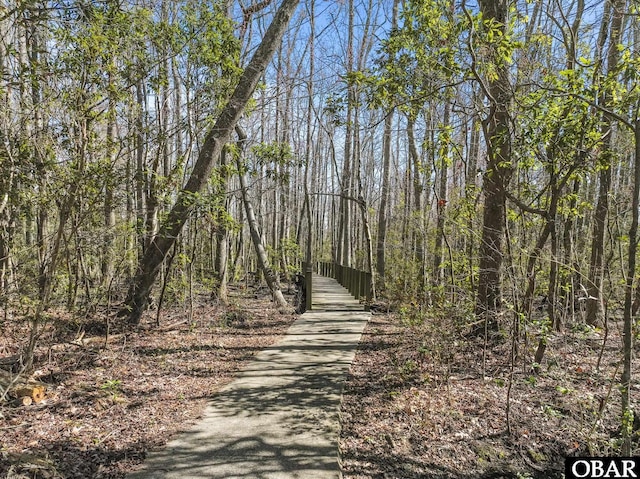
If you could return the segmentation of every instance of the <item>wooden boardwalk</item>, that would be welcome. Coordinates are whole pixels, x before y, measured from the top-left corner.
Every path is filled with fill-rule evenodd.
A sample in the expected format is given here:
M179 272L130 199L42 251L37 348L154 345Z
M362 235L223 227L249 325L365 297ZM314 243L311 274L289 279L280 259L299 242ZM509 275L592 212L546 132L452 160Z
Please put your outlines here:
M364 328L371 315L335 280L313 275L313 310L302 315L279 342L256 355L255 359L242 370L234 380L215 395L203 418L194 428L179 435L162 450L150 454L143 470L127 477L131 479L245 478L266 479L327 479L340 477L338 454L339 414L342 387Z

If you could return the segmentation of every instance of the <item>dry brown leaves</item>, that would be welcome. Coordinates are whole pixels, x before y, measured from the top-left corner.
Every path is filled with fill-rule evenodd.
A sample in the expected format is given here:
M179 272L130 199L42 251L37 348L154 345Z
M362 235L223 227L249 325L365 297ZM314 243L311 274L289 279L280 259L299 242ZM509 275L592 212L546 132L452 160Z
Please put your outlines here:
M37 378L48 385L47 399L40 404L24 407L7 404L0 405L0 477L48 479L95 478L121 478L144 459L146 451L164 444L169 438L196 420L215 391L228 382L239 368L258 351L273 343L288 327L296 317L280 314L267 298L236 297L242 307L220 307L203 299L195 307L191 321L185 320L189 314L180 307L163 314L161 331L153 327L155 312L144 318L141 330L117 335L105 348L102 340L82 347L69 343L81 329L86 330L85 338L105 331L100 322L84 324L61 314L49 324L39 346ZM26 327L17 321L4 325L0 345L0 356L9 356L18 352L18 346L24 342Z
M447 337L445 346L436 350L430 345L437 344L441 331L438 327L401 325L396 315L374 316L365 333L345 391L342 409L343 420L340 444L345 479L375 478L398 479L422 478L449 479L494 478L560 478L566 455L591 454L602 455L615 454L619 445L620 401L617 385L619 380L620 338L616 325L612 325L600 368L595 365L603 342L603 333L591 330L561 333L550 338L541 374L532 375L530 362L535 344L534 339L517 361L510 382L510 343L504 342L490 346L483 357L484 342ZM638 382L633 385L634 403L640 399ZM507 397L509 393L509 429L507 433Z
M375 478L397 479L558 478L564 456L580 454L614 454L619 441L619 394L617 388L620 341L617 325L612 325L599 369L596 363L603 341L602 333L593 330L568 332L550 337L541 374L532 375L530 361L537 341L533 331L510 377L510 343L501 341L485 349L482 341L470 341L447 332L439 325L403 326L395 315L375 315L369 324L344 392L340 446L345 478L350 479ZM105 333L99 321L86 323L59 314L51 323L40 341L37 378L49 385L46 402L26 407L0 405L0 477L45 479L74 478L120 478L140 464L148 450L159 446L198 418L211 395L230 379L243 362L277 339L295 318L279 314L268 300L242 297L242 308L223 308L200 300L189 322L186 310L172 310L163 315L162 330L152 327L153 317L145 318L145 330L116 334L106 347L101 341L80 345L69 344L83 328L87 339ZM26 339L27 325L14 321L3 324L0 351L2 358L15 354ZM507 433L506 410L510 384L510 429ZM633 401L639 400L637 381L633 387Z

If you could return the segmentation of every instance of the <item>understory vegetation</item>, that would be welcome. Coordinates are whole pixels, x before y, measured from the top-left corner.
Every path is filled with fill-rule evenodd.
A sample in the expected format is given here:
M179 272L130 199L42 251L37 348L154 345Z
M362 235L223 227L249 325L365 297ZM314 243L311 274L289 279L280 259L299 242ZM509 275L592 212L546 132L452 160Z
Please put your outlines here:
M487 348L480 339L469 340L449 327L449 319L407 322L406 314L374 315L365 333L344 394L342 413L341 454L345 477L352 479L372 477L432 478L562 478L564 473L564 458L568 456L615 456L621 447L620 404L616 399L619 371L620 323L614 324L608 340L600 330L577 328L549 338L549 356L544 368L534 375L524 358L535 353L531 346L522 349L518 357L513 358L510 344L504 342ZM440 342L444 326L446 339Z

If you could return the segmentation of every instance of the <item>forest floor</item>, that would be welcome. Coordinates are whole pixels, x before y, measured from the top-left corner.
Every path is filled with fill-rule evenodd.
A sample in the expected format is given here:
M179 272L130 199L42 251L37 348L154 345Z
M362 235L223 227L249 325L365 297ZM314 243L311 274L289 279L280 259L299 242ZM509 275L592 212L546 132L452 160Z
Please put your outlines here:
M550 337L542 369L535 376L521 359L511 368L511 343L502 340L486 347L483 341L466 339L459 331L452 331L449 316L427 317L425 321L407 321L407 314L374 314L364 334L344 392L340 446L345 479L401 479L550 478L559 477L565 455L614 453L619 443L619 395L617 384L620 344L619 326L612 324L604 349L602 331L581 328ZM263 291L235 289L232 298L234 306L221 307L203 295L196 301L191 316L182 308L163 311L160 328L155 326L155 310L147 313L139 330L127 332L113 323L105 346L105 320L71 318L63 314L53 314L39 342L35 378L48 386L46 400L25 407L14 402L0 403L0 478L65 479L120 478L140 465L148 450L158 447L199 418L212 394L232 379L235 372L260 351L283 335L297 316L280 314ZM27 336L27 325L10 319L1 323L0 358L15 355ZM529 347L522 356L530 358L537 342L532 330ZM633 386L634 403L638 401L638 385Z
M156 310L146 312L138 330L124 333L124 325L112 324L110 340L105 347L105 318L86 320L53 313L39 341L35 379L47 385L47 398L39 404L24 406L11 402L0 405L0 479L76 479L121 478L142 462L148 450L159 447L199 418L213 393L232 380L235 372L258 352L278 340L297 317L293 314L281 314L270 300L265 288L236 289L230 293L233 306L223 307L210 300L207 294L197 295L191 316L183 307L163 309L160 327L156 327ZM10 319L0 324L0 358L16 354L28 337L28 325ZM82 342L77 340L82 331L84 335Z
M439 319L428 314L425 321L409 325L403 314L375 315L365 331L344 394L340 445L345 479L381 478L481 479L551 479L564 477L564 457L582 455L618 455L620 444L620 400L619 386L621 351L621 323L611 323L606 341L603 331L582 327L549 336L544 361L537 374L532 373L531 362L539 339L531 330L529 347L520 346L523 353L512 367L511 341L498 341L486 347L484 340L470 340L463 335L451 331L451 315L444 315ZM640 399L638 380L632 386L633 405ZM638 456L638 438L636 434L633 452Z

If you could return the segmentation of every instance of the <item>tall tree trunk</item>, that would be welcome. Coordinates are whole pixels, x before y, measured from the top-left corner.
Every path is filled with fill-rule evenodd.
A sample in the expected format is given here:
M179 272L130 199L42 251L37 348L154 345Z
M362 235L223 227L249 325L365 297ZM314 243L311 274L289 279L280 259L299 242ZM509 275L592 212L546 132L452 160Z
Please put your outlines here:
M176 202L139 263L136 276L131 286L123 313L128 315L130 323L134 325L139 324L141 316L148 303L149 294L166 256L174 243L194 205L193 196L207 184L214 161L220 154L235 127L283 36L289 22L300 0L284 0L275 15L261 42L243 73L235 90L206 137L193 170L184 188L179 194Z
M146 94L144 84L141 80L136 84L135 93L136 111L134 140L135 150L135 190L136 230L138 234L138 240L140 245L139 250L143 255L151 238L147 236L145 229L146 195L145 181L146 175L146 150L145 143L146 141L144 119L145 97Z
M609 207L609 199L612 177L612 160L614 156L613 150L614 122L610 115L604 113L601 130L603 137L599 161L600 165L598 198L594 216L594 220L589 273L587 284L588 293L586 319L587 324L595 325L603 321L601 307L603 297L602 290L604 275L604 245ZM620 55L618 48L622 34L623 11L627 0L610 0L611 8L611 21L609 33L609 44L607 56L607 73L611 73L616 69ZM609 105L612 95L607 85L602 103L605 108ZM604 25L608 20L605 15L602 20Z
M420 158L415 138L415 118L412 112L407 117L407 134L410 160L413 171L413 180L412 184L413 190L413 202L411 210L411 221L414 225L413 235L415 240L416 261L418 265L419 276L418 281L418 286L420 294L424 293L426 271L425 270L424 241L424 236L422 204L422 198L423 186L420 173L421 169Z
M108 289L112 280L114 268L114 252L113 245L115 233L116 220L114 192L115 182L111 173L105 180L105 195L103 212L104 218L104 227L102 259L102 283L104 290ZM116 160L116 119L115 100L109 97L108 115L106 133L107 158L109 171L114 171Z
M287 245L290 231L289 226L289 212L297 210L290 207L291 196L290 192L292 188L290 177L290 167L286 164L280 166L282 180L279 180L281 190L279 199L280 205L280 215L278 229L278 242L274 245L279 253L280 270L285 278L289 278L287 250ZM293 87L287 86L284 111L282 122L283 123L281 144L290 144L290 119L291 97L293 93ZM290 50L287 61L287 70L290 66Z
M378 213L376 250L376 270L379 280L378 289L385 289L385 254L387 230L387 213L390 190L391 164L391 151L392 131L395 107L391 107L386 113L384 123L382 168L381 195ZM399 0L394 0L392 10L391 32L397 30L397 24Z
M631 408L631 385L633 350L633 324L634 320L632 312L633 302L633 286L636 279L636 258L638 243L637 239L638 233L638 215L640 208L640 119L636 119L634 135L635 143L634 174L632 205L632 222L629 232L628 261L624 303L623 348L623 371L621 379L622 407L622 429L623 435L622 456L631 456L631 443L634 419L634 412Z
M471 126L471 132L469 142L469 150L467 162L467 169L465 183L465 198L468 203L476 202L478 196L477 185L478 167L477 163L480 149L480 132L481 126L480 121L477 115L473 115L470 120ZM469 276L469 281L472 292L475 290L474 260L475 245L475 241L472 233L465 236ZM473 213L468 216L468 231L471 232L475 231L475 216ZM476 209L469 206L471 212Z
M0 147L0 154L6 157L9 161L3 162L5 170L4 174L8 177L0 179L0 299L4 298L9 291L10 287L9 277L11 273L11 263L10 258L12 247L12 241L14 230L14 207L10 204L9 199L14 193L16 186L14 179L14 165L2 144ZM0 141L5 142L0 131Z
M511 160L511 122L509 112L512 100L512 90L509 78L509 67L494 45L491 61L495 63L495 74L486 82L489 105L488 117L484 121L485 142L487 146L487 169L484 176L484 204L482 233L479 254L479 274L476 307L476 314L485 320L485 327L490 330L497 329L497 314L501 307L502 267L503 259L503 243L505 231L506 197L505 193L512 173ZM507 35L508 17L510 4L507 0L482 0L480 4L485 21L495 21L505 38Z
M248 197L248 189L245 178L241 155L237 156L237 165L239 173L240 187L249 229L253 244L255 249L259 267L263 274L268 286L272 292L274 299L280 308L288 308L288 304L283 296L280 283L278 277L271 267L266 249L263 244L258 223L253 210L253 207ZM236 126L236 131L239 137L239 144L242 145L246 142L246 135L240 126Z
M383 144L382 173L381 195L378 213L376 251L376 270L379 280L379 289L385 289L385 255L387 231L387 213L390 190L391 162L391 139L394 109L391 109L387 112L384 123Z
M0 178L0 297L3 303L7 300L5 295L9 292L10 256L12 247L13 229L13 208L9 200L13 196L16 162L11 152L12 146L4 128L0 128L0 165L3 172ZM0 78L8 78L7 63L8 57L4 42L0 42ZM3 114L10 111L10 99L11 93L8 87L0 95L0 110ZM0 20L0 38L8 38L8 32L6 26L7 20ZM29 247L31 243L27 242L26 246Z
M304 196L303 206L304 210L301 215L301 220L305 214L307 230L305 253L305 262L310 266L313 262L313 223L311 203L311 197L309 189L309 171L312 159L315 157L313 149L312 120L313 115L315 60L315 0L308 1L308 10L310 25L310 33L308 42L309 58L309 78L307 84L307 91L308 97L307 101L306 118L305 153L304 178L303 182ZM312 304L306 304L307 308L311 309ZM316 166L316 162L314 162L314 167ZM300 244L300 238L297 243Z
M441 128L444 130L440 133L440 145L438 149L440 158L440 175L437 199L437 218L436 235L433 270L433 284L439 284L443 278L441 267L444 251L444 235L445 217L447 201L448 171L449 158L450 126L450 104L447 100L445 107Z
M353 154L353 137L356 133L353 127L353 119L356 96L355 87L350 80L347 80L347 107L344 146L344 155L341 184L340 213L338 256L338 262L345 266L351 266L352 234L352 205L347 197L352 196ZM354 0L348 0L348 22L346 72L348 76L354 68L354 23L355 9Z
M220 203L216 212L216 249L215 262L216 290L215 294L218 300L223 304L228 304L228 256L229 242L228 213L229 208L228 191L229 163L227 159L230 153L226 147L220 155L219 179L219 183L216 194L219 198Z
M159 93L157 97L159 102L158 113L158 134L160 142L159 148L162 159L162 174L165 178L169 176L172 168L171 160L169 126L170 111L169 72L170 68L169 61L169 56L166 43L163 42L158 46L162 60L159 65ZM162 0L161 9L161 22L169 24L169 13L168 9L170 2L167 0Z
M632 202L632 221L629 232L628 261L624 302L623 329L623 370L621 378L622 428L623 443L621 452L623 456L631 456L634 418L635 413L632 408L631 395L632 363L634 352L634 318L633 297L634 282L638 281L636 274L636 258L638 246L638 234L640 203L640 119L638 115L640 108L640 101L636 106L636 113L634 134L635 148ZM636 43L640 40L640 25L636 22L633 27L633 38Z
M40 44L41 34L37 19L45 18L44 12L36 6L23 9L19 30L18 39L19 45L17 46L21 71L20 98L20 107L26 111L32 111L34 115L25 121L25 129L30 141L37 145L41 141L44 122L41 106L42 94L40 65L43 60L40 55L44 49ZM36 227L36 240L38 247L38 288L40 300L46 296L49 245L50 225L49 204L39 204L38 209ZM46 158L41 147L37 147L33 149L37 187L41 195L48 191L48 179L50 175L46 163ZM25 79L22 75L29 74Z
M575 250L576 220L574 214L565 219L563 227L563 252L562 267L559 280L560 302L563 306L563 311L572 318L575 313L575 303L579 280L578 282L579 265L575 258ZM568 205L569 211L575 211L581 183L579 178L573 179L572 196Z

